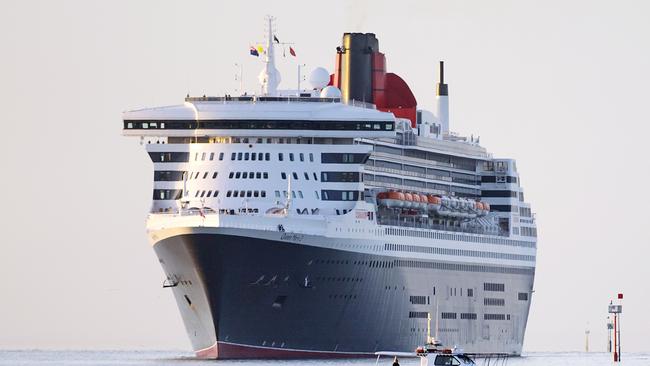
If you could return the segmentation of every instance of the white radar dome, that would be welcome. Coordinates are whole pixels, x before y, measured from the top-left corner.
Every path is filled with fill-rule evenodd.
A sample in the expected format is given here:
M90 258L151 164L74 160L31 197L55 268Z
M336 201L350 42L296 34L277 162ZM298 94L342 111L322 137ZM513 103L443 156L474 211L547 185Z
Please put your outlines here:
M316 67L311 73L309 79L310 83L314 89L321 89L325 87L329 82L330 78L330 74L326 69L321 67Z
M322 98L341 98L341 90L334 86L328 86L324 88L323 88L320 94L321 99Z

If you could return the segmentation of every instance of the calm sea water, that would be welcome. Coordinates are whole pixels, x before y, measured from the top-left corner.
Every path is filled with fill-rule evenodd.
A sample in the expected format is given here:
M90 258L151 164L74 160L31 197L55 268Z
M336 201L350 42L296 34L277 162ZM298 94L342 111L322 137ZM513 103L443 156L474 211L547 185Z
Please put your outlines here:
M43 351L27 350L5 351L0 350L0 365L106 365L126 366L131 365L158 365L181 366L206 365L218 364L222 366L257 366L261 365L296 366L342 366L346 365L355 366L376 366L376 359L350 360L264 361L260 360L244 361L234 361L226 360L212 361L196 360L188 353L168 351ZM604 353L531 353L521 357L504 360L476 360L477 366L605 366L613 365L610 354ZM625 359L618 366L650 366L650 353L629 353L624 355ZM404 366L419 366L419 359L403 359L399 362ZM381 366L391 366L392 360L388 358L381 358L377 364Z

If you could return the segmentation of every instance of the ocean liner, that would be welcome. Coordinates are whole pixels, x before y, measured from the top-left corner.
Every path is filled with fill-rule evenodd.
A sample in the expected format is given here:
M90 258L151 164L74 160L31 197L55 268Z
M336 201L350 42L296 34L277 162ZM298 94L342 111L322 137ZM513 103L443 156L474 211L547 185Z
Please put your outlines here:
M146 224L147 235L165 274L164 286L172 291L196 356L203 358L260 358L367 357L380 350L411 351L426 337L428 317L434 318L436 340L472 353L517 355L521 352L532 295L536 258L536 223L529 203L525 201L514 159L494 158L476 139L452 133L449 128L448 89L440 61L435 113L420 109L408 85L400 76L386 71L386 58L374 33L345 33L336 51L334 72L317 67L310 75L311 88L303 90L279 90L280 75L275 65L276 38L269 20L260 81L262 86L256 94L186 97L183 104L123 112L123 135L139 137L153 163L153 200Z

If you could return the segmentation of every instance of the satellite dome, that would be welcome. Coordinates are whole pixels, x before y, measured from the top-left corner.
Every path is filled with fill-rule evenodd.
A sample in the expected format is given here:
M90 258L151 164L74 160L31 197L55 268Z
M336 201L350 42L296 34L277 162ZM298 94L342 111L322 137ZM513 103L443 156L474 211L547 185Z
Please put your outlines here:
M328 86L324 88L323 88L320 94L321 99L322 98L341 98L341 90L334 86Z
M329 83L330 79L330 74L326 69L321 67L316 67L311 73L309 79L310 83L314 89L321 89L325 87Z

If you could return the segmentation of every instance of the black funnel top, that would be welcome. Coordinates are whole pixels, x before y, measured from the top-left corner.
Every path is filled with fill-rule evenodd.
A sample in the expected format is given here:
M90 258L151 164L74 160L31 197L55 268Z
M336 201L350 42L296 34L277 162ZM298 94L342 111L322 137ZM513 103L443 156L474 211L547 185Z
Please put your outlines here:
M438 84L437 85L437 95L440 96L448 96L448 85L444 83L444 61L440 61L439 64L439 74L440 80Z

